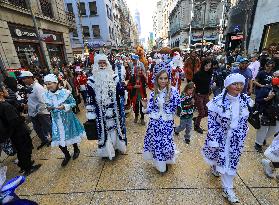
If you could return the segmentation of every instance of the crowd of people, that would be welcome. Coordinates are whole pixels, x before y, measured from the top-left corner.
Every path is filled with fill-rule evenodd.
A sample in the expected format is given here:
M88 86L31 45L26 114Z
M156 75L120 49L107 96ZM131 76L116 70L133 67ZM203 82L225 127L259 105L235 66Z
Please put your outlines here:
M193 130L200 134L205 132L201 125L202 119L207 117L208 121L207 135L202 151L205 162L209 164L213 175L221 178L224 196L232 203L240 202L233 189L233 180L235 176L248 131L248 122L252 115L257 120L259 125L256 129L255 150L259 152L264 152L264 158L262 162L264 172L268 177L276 178L274 169L279 167L279 50L269 57L265 51L260 55L254 53L247 58L238 51L225 53L221 51L198 54L195 50L185 53L178 49L171 49L167 47L147 54L141 48L134 53L119 52L107 55L103 53L95 53L92 65L88 73L82 64L65 65L61 68L55 67L50 73L47 69L37 70L33 72L23 71L16 73L17 79L4 73L4 80L0 87L0 137L1 149L11 155L17 153L18 163L21 173L27 176L41 167L32 160L32 144L31 133L24 116L28 116L41 143L37 148L38 150L46 146L58 146L64 155L61 166L65 167L71 159L76 160L81 152L78 145L84 137L94 130L98 141L97 155L113 161L117 153L125 154L127 147L126 117L130 112L134 112L134 123L139 123L143 126L147 125L146 133L143 144L143 156L145 160L150 160L158 171L164 174L168 169L168 164L174 164L177 154L177 150L173 137L184 131L184 140L186 144L190 144ZM83 104L86 111L87 127L83 126L76 115L81 109ZM175 115L181 119L179 125L175 125L174 121ZM266 148L268 137L274 137L271 144ZM71 145L75 148L72 156L67 149Z

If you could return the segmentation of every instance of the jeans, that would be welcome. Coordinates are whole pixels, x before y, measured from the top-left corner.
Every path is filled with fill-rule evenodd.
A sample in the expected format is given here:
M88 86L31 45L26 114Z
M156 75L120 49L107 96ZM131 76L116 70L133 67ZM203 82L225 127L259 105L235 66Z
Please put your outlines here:
M180 118L180 124L179 126L175 128L175 132L178 133L184 130L185 128L185 133L184 137L186 140L190 140L192 128L192 117L191 117L188 119Z
M142 111L142 106L143 108L141 101L139 100L137 100L135 106L135 116L138 117L140 112L141 118L142 119L144 119L144 113Z
M279 131L279 122L277 119L276 124L276 126L261 126L260 129L257 130L256 135L256 143L260 145L263 145L264 140L268 139L270 137L275 136L273 135Z
M51 135L52 130L51 126L51 122L50 115L46 114L38 114L34 117L31 117L31 121L33 125L33 127L35 131L40 139L42 143L44 143L48 141L48 136Z
M208 114L208 110L206 105L209 101L209 95L207 94L202 94L196 93L194 98L195 100L195 105L198 111L198 115L195 121L195 127L200 127L200 125L202 118L206 117Z

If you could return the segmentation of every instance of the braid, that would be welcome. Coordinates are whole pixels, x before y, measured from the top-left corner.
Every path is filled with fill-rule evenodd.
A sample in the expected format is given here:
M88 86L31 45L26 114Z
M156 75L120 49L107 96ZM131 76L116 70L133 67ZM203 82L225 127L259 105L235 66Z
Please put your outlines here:
M225 113L225 107L224 103L226 95L227 95L228 91L229 90L225 89L222 100L222 103L223 113Z

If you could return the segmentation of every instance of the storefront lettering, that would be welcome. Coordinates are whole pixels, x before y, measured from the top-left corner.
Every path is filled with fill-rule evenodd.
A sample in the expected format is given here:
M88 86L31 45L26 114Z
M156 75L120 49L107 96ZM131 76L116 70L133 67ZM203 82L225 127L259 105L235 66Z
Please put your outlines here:
M15 34L19 37L25 36L32 37L37 37L36 33L33 32L23 31L17 28L16 30L15 28Z
M27 48L26 47L24 48L18 46L17 49L18 52L20 52L30 53L33 52L31 53L35 52L35 49L31 47Z
M48 48L48 51L51 52L58 52L60 50L57 48Z

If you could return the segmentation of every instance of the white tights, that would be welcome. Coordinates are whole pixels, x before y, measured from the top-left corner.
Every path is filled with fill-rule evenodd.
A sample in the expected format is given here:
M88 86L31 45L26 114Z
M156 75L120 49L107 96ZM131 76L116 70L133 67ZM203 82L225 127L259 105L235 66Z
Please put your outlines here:
M232 189L233 187L233 182L234 176L232 175L228 175L226 172L225 174L221 174L221 178L222 186L223 188L227 188Z

